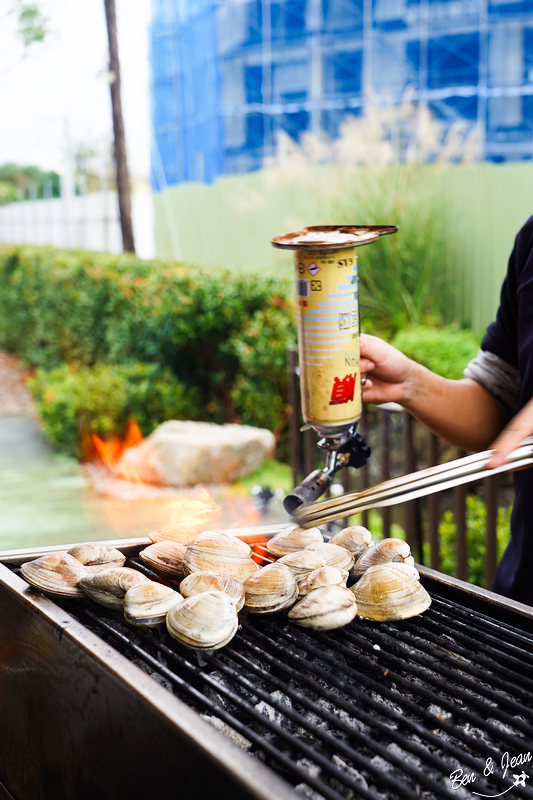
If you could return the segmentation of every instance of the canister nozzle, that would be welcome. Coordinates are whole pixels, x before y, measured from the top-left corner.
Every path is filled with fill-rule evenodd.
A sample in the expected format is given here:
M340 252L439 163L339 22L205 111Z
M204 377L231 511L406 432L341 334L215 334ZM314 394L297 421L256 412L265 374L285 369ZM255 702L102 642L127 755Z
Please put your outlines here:
M332 445L332 440L323 439L318 445L328 450L326 465L323 470L318 469L311 473L290 493L284 498L284 509L291 514L303 504L311 503L318 499L331 485L335 474L344 466L349 466L360 468L365 464L371 454L371 450L362 436L355 432L349 439L341 444L336 441L337 446L335 450Z

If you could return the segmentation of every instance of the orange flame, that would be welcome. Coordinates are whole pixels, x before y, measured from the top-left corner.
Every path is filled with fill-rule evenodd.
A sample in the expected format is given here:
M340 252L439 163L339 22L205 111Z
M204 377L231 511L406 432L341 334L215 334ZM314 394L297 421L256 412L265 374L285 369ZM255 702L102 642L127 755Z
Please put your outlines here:
M115 432L109 439L105 440L101 439L97 434L92 434L92 442L96 451L106 466L113 472L116 464L126 449L143 441L143 436L137 422L133 419L129 419L128 426L124 438L119 437Z
M222 514L222 507L218 505L203 486L200 489L200 498L185 497L174 500L169 503L171 513L170 524L181 522L188 522L196 524L201 527L207 524L216 524L219 520Z

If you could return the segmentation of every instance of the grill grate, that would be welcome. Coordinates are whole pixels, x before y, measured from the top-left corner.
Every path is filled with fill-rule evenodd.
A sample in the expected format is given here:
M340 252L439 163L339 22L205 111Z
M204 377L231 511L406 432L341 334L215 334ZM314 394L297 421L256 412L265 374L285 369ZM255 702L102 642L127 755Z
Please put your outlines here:
M267 619L243 615L237 636L223 650L200 656L180 646L166 632L129 627L123 618L86 601L61 603L75 617L129 657L251 753L266 763L305 796L333 800L377 800L420 797L454 799L479 795L533 798L533 785L513 786L512 768L504 776L501 761L504 752L516 757L529 751L533 718L533 635L507 622L496 621L486 613L478 612L430 587L434 604L422 616L401 622L378 624L358 619L339 631L320 633L294 628L282 614ZM458 769L475 774L475 783L459 788L449 776ZM129 564L161 581L135 557ZM487 760L491 758L495 768L488 777L483 776Z

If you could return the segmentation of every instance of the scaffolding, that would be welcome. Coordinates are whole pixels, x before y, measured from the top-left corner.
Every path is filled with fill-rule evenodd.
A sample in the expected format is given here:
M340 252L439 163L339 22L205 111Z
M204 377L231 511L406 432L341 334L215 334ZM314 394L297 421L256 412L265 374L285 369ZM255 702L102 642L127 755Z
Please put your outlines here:
M445 127L459 121L478 130L481 137L481 158L494 161L531 159L533 154L533 0L269 0L154 0L151 39L153 138L152 181L156 191L177 183L195 181L210 183L220 174L241 173L261 168L275 150L278 131L283 131L296 141L306 130L335 139L347 114L360 115L368 104L402 103L409 88L414 102L425 104Z

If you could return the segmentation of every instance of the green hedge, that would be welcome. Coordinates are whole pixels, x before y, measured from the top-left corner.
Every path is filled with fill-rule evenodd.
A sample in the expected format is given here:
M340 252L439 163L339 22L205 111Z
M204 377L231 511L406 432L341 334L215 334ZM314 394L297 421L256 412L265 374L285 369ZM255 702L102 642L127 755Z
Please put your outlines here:
M481 337L474 335L470 330L461 330L453 326L438 328L432 328L425 326L415 326L399 332L392 340L392 344L403 352L410 358L422 364L438 374L450 379L459 379L463 377L463 371L469 361L476 356L479 346Z
M289 343L296 341L292 278L285 281L256 275L235 275L224 269L203 271L192 266L143 261L133 256L59 250L49 247L0 247L0 346L23 355L30 365L52 373L39 372L34 387L49 434L61 448L73 451L74 423L104 432L114 422L119 427L133 406L140 414L140 406L157 396L153 403L162 420L178 414L218 422L239 421L271 428L283 440L288 415L286 353ZM101 415L99 398L82 414L81 405L98 389L100 397L115 397ZM156 421L157 413L147 413L145 428ZM104 365L124 367L115 371ZM136 382L146 386L139 392ZM46 402L45 395L57 398ZM144 391L142 404L137 400Z

